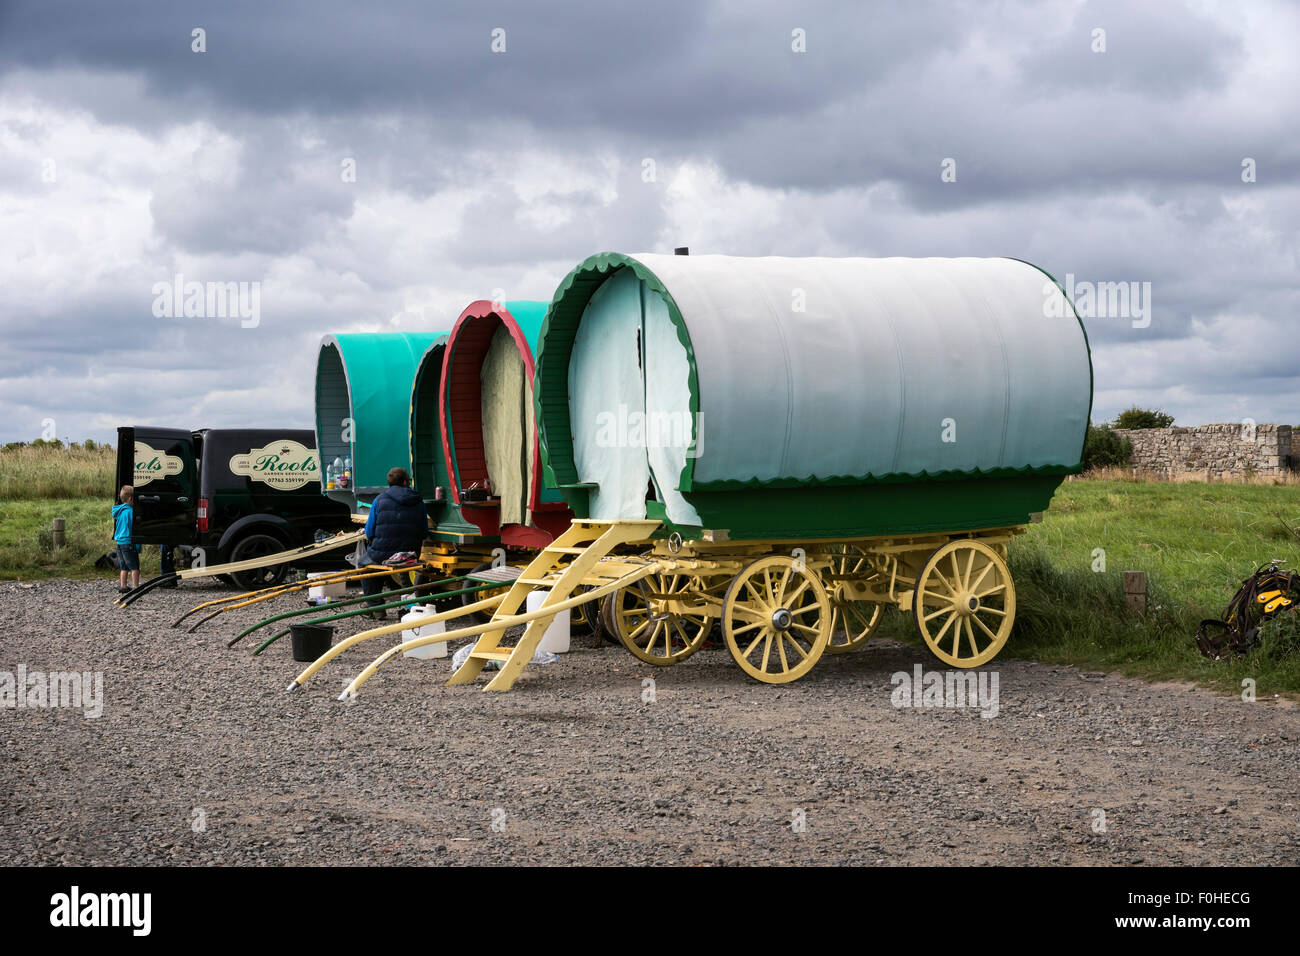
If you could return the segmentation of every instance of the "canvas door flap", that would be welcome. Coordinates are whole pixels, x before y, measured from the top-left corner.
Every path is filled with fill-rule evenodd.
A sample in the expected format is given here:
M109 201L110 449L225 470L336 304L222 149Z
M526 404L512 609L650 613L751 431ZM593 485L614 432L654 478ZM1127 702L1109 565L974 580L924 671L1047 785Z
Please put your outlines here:
M641 316L640 283L633 273L627 270L610 278L594 293L586 307L574 341L569 363L570 421L574 442L574 458L579 481L596 483L588 501L591 519L643 519L646 515L645 498L650 472L644 447L632 447L630 432L637 417L645 417L645 396L639 357Z
M500 524L522 524L527 520L524 407L525 393L523 359L508 331L502 326L495 333L481 368L482 437L486 464L494 495L500 497Z
M671 320L666 302L641 282L643 306L643 334L645 358L645 413L642 434L650 468L661 499L665 504L669 520L676 524L698 526L703 524L697 511L686 499L679 489L681 475L691 452L693 421L690 409L689 358Z

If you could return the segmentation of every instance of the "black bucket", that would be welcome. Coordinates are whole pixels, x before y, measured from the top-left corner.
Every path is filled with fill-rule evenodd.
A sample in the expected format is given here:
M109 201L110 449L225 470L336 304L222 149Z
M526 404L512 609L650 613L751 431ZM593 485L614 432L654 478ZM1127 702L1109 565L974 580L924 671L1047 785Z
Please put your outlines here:
M294 661L307 663L315 661L329 650L332 644L334 628L330 626L301 624L291 626L292 652Z

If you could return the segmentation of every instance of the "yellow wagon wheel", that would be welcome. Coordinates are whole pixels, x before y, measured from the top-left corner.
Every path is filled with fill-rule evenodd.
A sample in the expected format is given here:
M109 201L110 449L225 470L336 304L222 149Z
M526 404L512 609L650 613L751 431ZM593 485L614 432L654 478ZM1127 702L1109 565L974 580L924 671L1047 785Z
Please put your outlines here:
M1015 618L1015 591L1007 565L994 549L977 540L957 539L944 544L928 558L917 578L913 603L914 615L923 638L936 657L954 667L967 668L979 666L991 660L1001 650L1009 635Z
M853 545L835 546L826 572L824 584L832 607L830 634L825 653L838 654L856 650L863 646L877 628L883 615L883 606L873 602L857 600L853 598L846 582L847 578L868 579L881 573L873 567L868 553Z
M571 632L573 636L581 637L588 636L594 637L596 646L600 646L603 639L603 623L600 611L600 601L593 600L578 605L571 609ZM591 586L579 586L574 589L573 596L580 596L583 592L591 590Z
M731 655L748 675L762 682L776 684L794 681L808 672L820 657L828 642L832 612L828 595L817 574L788 556L772 555L755 560L739 573L728 588L723 608L724 633Z
M639 583L615 592L606 599L603 610L605 627L638 659L654 665L667 666L686 659L701 647L712 629L713 617L710 607L698 599L705 588L699 577L683 574L658 574L649 576Z

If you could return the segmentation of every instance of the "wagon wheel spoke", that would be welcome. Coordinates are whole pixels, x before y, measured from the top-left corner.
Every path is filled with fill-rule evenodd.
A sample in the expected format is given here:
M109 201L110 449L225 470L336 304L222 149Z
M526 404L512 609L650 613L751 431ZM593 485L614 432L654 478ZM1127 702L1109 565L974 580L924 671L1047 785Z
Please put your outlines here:
M939 602L946 605L951 606L953 601L953 592L942 594L926 590L922 592L923 597L930 597L935 599Z
M742 653L741 657L748 658L758 643L766 638L767 633L766 629L756 637L747 647Z
M933 570L933 572L936 577L944 586L946 588L949 595L956 593L957 589L952 586L951 584L939 569L936 566Z
M985 565L979 576L974 582L969 585L968 589L973 592L979 594L979 587L992 569L995 566L990 562Z
M773 604L778 605L786 604L786 591L789 584L791 570L788 566L783 572L780 581L779 587L774 597Z
M779 603L793 605L802 594L807 590L810 585L810 579L805 579L803 583L799 585L798 589L787 597L783 597Z
M942 639L944 635L953 622L957 617L955 610L951 609L945 609L949 616L948 619L934 638L935 643Z
M646 651L652 653L657 640L662 630L662 622L654 622L654 626L649 631L644 647Z
M806 659L808 654L798 640L795 639L792 635L786 634L785 637L794 649L799 655L801 661Z
M975 622L991 640L997 641L997 635L991 630L984 623L980 618L978 614L977 614L972 616Z

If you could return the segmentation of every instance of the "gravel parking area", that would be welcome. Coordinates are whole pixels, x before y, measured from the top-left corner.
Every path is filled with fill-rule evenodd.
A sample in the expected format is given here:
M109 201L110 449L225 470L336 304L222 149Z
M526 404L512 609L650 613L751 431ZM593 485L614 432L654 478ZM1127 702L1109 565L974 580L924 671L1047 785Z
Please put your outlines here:
M720 645L670 669L650 668L615 646L582 640L556 664L530 667L510 694L444 687L451 660L395 662L370 681L353 704L336 701L338 692L390 639L348 653L293 696L284 689L298 670L286 638L255 659L250 642L227 650L226 640L268 612L251 608L225 615L192 635L168 626L183 610L223 592L200 584L152 594L126 610L113 607L110 583L52 580L32 585L0 583L0 672L101 671L103 715L88 719L80 709L5 707L0 721L0 864L744 864L1300 864L1300 714L1290 701L1226 699L1187 685L1163 685L1029 662L997 661L998 709L989 719L976 708L895 707L893 673L942 669L920 647L875 641L857 654L824 658L806 679L780 688L750 682ZM655 680L652 702L642 684Z

